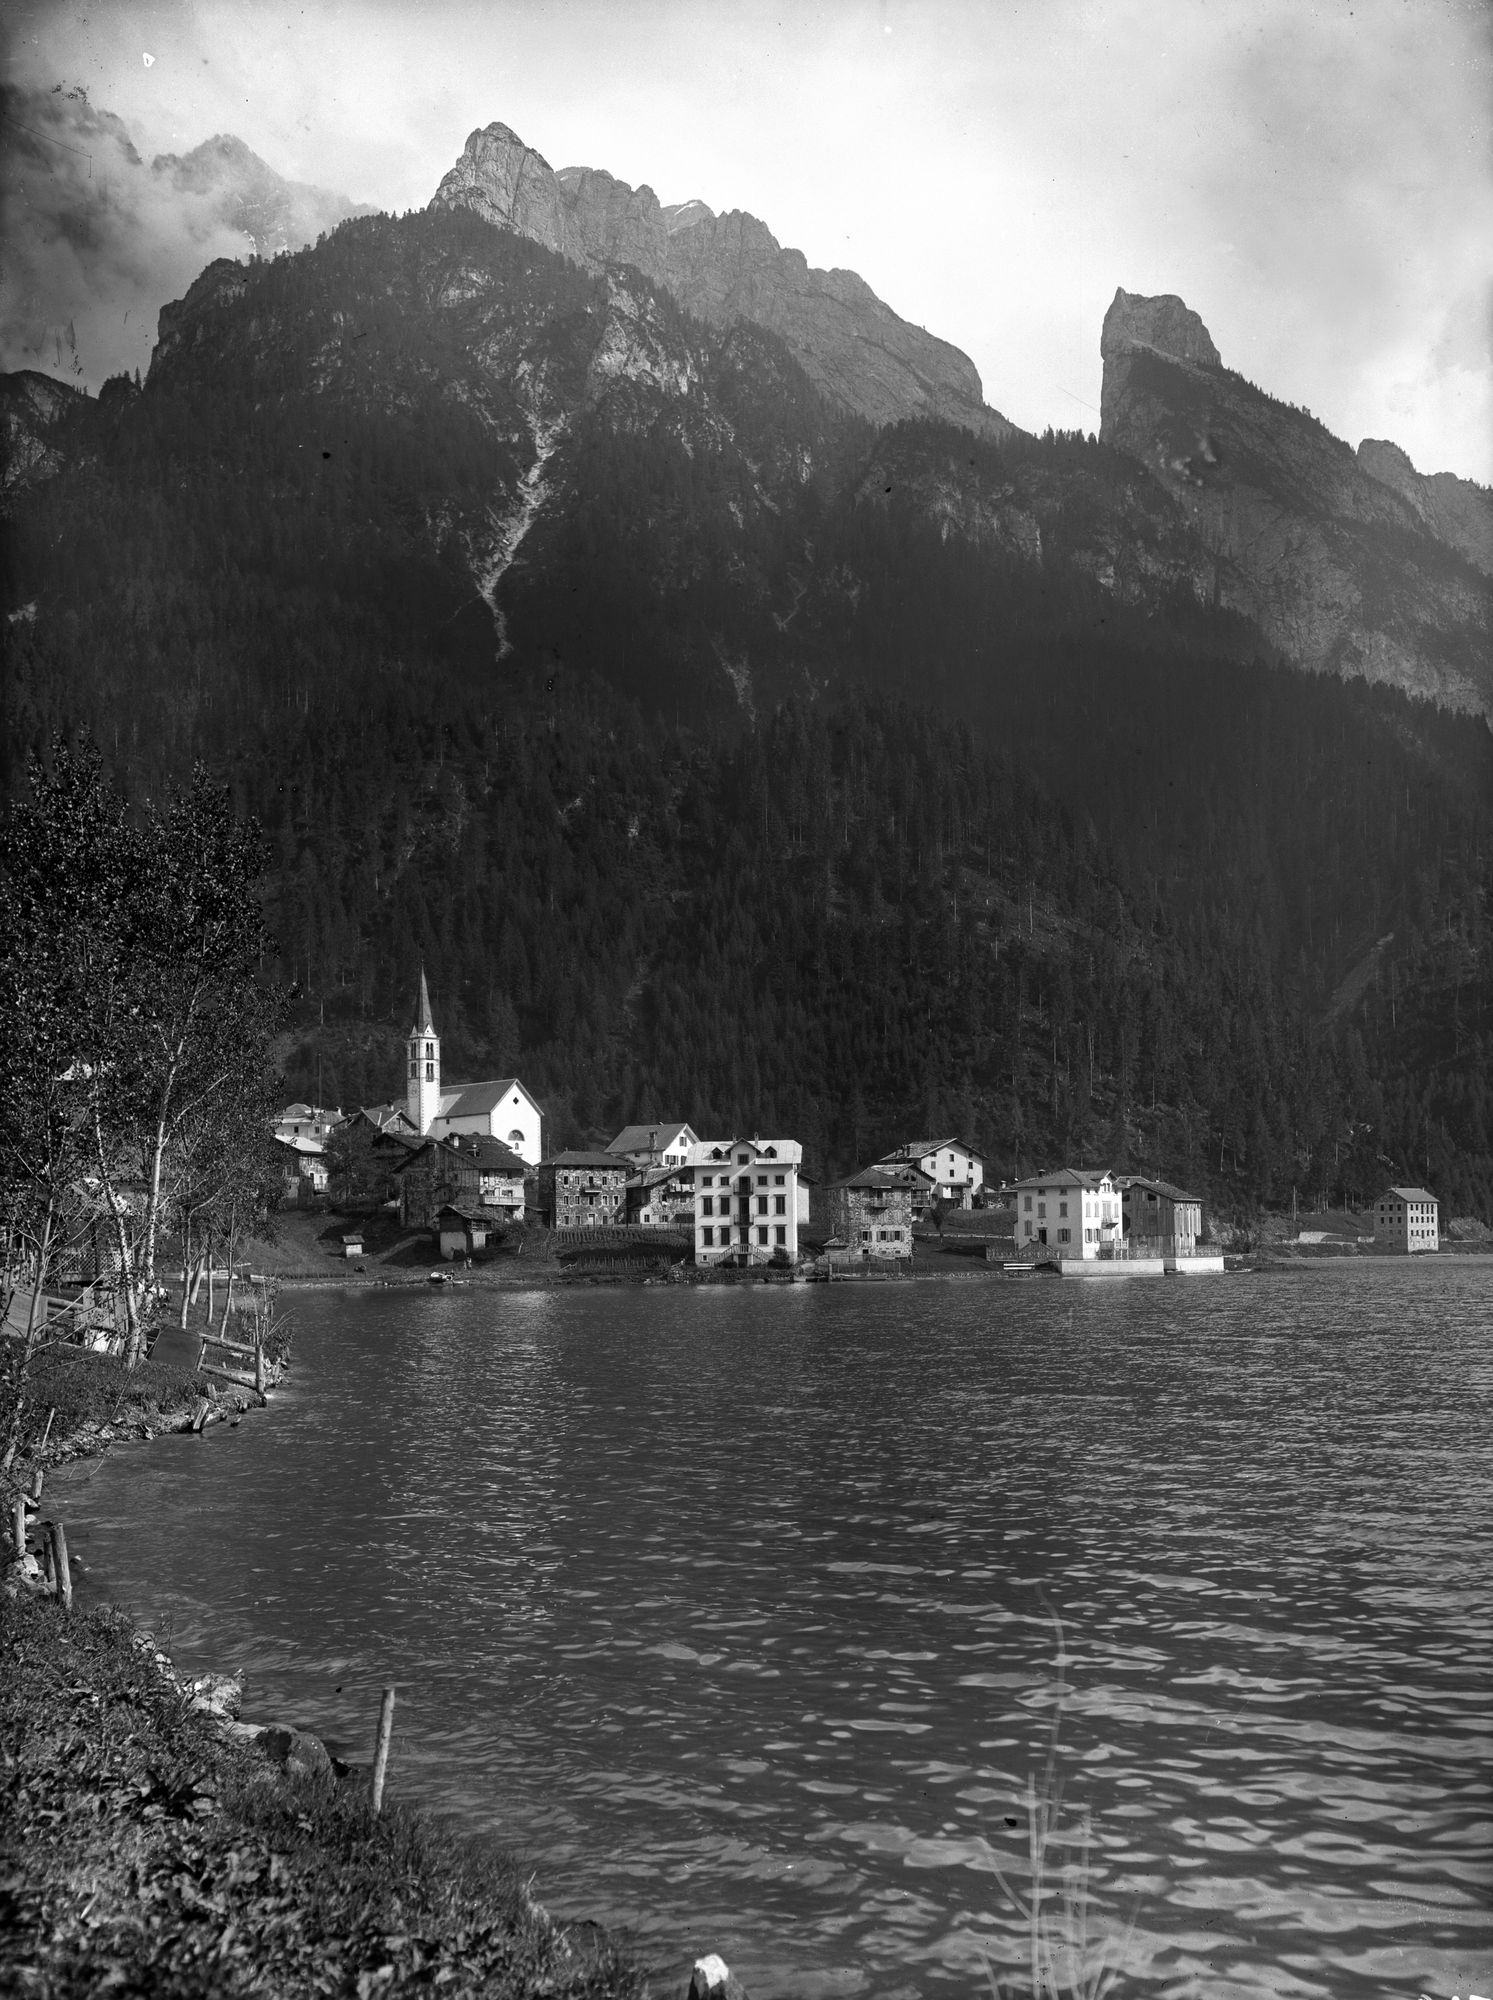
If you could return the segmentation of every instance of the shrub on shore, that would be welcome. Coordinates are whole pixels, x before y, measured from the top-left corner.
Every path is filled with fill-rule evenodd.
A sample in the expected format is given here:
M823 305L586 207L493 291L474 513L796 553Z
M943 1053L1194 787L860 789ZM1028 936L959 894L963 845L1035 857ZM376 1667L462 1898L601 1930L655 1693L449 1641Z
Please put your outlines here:
M105 1610L72 1615L24 1591L0 1597L0 1918L18 1990L60 1994L96 1989L184 1999L189 1995L346 1995L369 2000L418 1991L501 2000L544 1994L556 2000L636 2000L643 1979L606 1936L587 1927L567 1934L531 1899L516 1863L394 1804L374 1819L364 1785L282 1773L192 1708L122 1616Z

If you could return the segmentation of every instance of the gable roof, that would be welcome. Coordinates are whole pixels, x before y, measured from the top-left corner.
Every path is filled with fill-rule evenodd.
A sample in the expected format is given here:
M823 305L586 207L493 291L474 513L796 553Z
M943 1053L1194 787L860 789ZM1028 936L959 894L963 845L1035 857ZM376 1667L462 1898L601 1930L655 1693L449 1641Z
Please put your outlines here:
M617 1172L626 1176L630 1170L629 1163L606 1152L571 1150L553 1156L541 1164L547 1167L589 1167Z
M366 1119L379 1131L390 1136L401 1136L397 1129L402 1126L413 1135L417 1129L402 1105L391 1102L370 1106L363 1106L352 1116Z
M660 1120L642 1124L631 1124L623 1128L606 1146L607 1153L623 1155L673 1150L687 1136L686 1143L695 1143L695 1135L686 1120Z
M983 1161L984 1155L957 1136L945 1136L940 1138L919 1139L890 1150L880 1158L882 1163L898 1160L914 1161L924 1155L948 1148L958 1147L972 1159Z
M1438 1199L1434 1194L1422 1187L1416 1186L1391 1186L1377 1199L1382 1200L1391 1195L1403 1200L1437 1203Z
M880 1165L876 1165L861 1170L840 1180L828 1184L829 1191L854 1189L907 1192L911 1184L906 1179Z
M441 1090L438 1116L445 1118L487 1115L514 1091L520 1093L535 1111L541 1110L536 1101L516 1077L447 1086Z
M1138 1189L1175 1202L1199 1203L1201 1198L1167 1182L1138 1175L1118 1177L1117 1184L1123 1192Z
M474 1164L483 1171L525 1174L528 1170L526 1162L500 1139L486 1135L453 1135L442 1142L450 1152L468 1164Z
M1062 1167L1015 1181L1011 1185L1012 1190L1034 1190L1045 1187L1076 1187L1094 1189L1104 1180L1113 1178L1107 1169L1077 1169Z

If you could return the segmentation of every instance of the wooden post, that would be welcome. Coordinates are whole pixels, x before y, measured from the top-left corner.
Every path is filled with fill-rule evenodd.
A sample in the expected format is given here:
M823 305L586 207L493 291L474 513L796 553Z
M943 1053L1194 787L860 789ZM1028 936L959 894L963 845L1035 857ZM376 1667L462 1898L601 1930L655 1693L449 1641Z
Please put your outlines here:
M256 1390L262 1397L265 1392L265 1365L262 1338L257 1327L254 1348L254 1373Z
M12 1514L12 1532L16 1562L24 1563L27 1543L26 1528L26 1505L24 1496L18 1495L14 1498Z
M48 1441L56 1412L55 1406L49 1407L47 1420L38 1450L44 1449Z
M51 1522L51 1544L54 1556L57 1594L62 1607L70 1611L72 1604L72 1585L68 1552L64 1524L59 1520Z
M372 1781L372 1810L375 1817L380 1815L390 1746L395 1698L395 1688L389 1685L383 1692L376 1741Z
M54 1546L50 1532L50 1524L42 1524L43 1544L46 1588L50 1592L56 1587L56 1571L54 1555Z
M33 1502L39 1504L42 1495L44 1472L39 1464L34 1471L32 1480L30 1496Z

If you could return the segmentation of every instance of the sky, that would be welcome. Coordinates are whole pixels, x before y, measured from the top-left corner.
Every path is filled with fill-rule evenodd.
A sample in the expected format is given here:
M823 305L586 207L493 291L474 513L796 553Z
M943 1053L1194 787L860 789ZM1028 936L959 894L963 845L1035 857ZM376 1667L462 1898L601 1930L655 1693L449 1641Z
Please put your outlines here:
M660 199L750 210L813 264L856 269L895 310L970 354L989 402L1025 428L1098 428L1101 320L1115 290L1177 293L1203 317L1226 363L1349 439L1392 437L1423 471L1449 470L1493 485L1493 4L1472 0L830 0L814 5L737 0L315 0L10 0L3 30L4 80L50 98L49 118L88 121L83 144L8 198L4 366L20 365L15 326L74 324L76 345L23 361L90 382L123 352L147 360L155 313L212 255L243 253L213 216L167 197L102 114L119 119L144 162L230 131L283 174L392 211L425 205L471 129L501 119L557 168L582 163L652 187Z

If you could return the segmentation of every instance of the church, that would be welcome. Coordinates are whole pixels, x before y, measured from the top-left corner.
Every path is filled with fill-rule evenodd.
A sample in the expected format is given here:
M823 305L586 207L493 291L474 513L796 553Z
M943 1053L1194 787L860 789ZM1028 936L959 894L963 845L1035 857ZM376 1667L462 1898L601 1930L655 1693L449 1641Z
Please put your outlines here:
M381 1130L423 1138L444 1139L472 1135L499 1139L530 1166L537 1167L542 1156L542 1114L540 1106L516 1077L451 1085L442 1081L439 1036L434 1023L426 977L422 968L415 1022L407 1037L407 1083L405 1104L369 1107L365 1113Z

